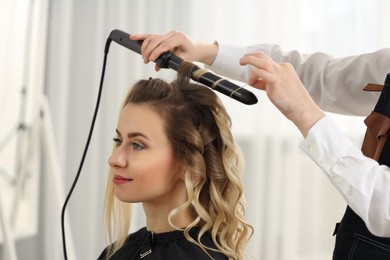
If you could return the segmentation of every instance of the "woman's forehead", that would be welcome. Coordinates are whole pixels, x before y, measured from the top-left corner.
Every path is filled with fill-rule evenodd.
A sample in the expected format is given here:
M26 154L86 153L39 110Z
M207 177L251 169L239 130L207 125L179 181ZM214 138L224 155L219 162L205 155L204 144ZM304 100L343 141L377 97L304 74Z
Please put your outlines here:
M118 123L117 129L121 135L128 135L129 133L138 132L143 134L147 136L158 136L165 135L164 120L158 112L149 104L135 104L129 103L121 110Z

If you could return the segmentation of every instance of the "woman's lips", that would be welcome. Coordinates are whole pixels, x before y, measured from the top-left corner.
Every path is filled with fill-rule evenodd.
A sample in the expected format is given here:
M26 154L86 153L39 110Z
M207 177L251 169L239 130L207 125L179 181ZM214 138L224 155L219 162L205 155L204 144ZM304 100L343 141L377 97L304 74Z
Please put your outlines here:
M113 183L117 185L124 184L129 182L133 180L133 179L126 178L118 175L115 175L113 179Z

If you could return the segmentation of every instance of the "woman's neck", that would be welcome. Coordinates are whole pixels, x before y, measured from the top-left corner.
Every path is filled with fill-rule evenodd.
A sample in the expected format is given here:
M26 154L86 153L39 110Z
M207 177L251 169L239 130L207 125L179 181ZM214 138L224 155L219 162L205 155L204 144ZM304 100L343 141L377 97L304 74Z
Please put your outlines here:
M169 216L170 210L163 210L151 212L150 210L145 210L146 215L147 226L147 230L152 232L159 233L167 232L175 230L175 228L171 226L168 220ZM184 228L194 221L195 218L192 209L186 209L181 211L170 219L173 225L180 228ZM144 208L145 209L145 205Z
M170 214L172 210L184 204L186 200L186 195L179 196L176 192L176 196L167 197L158 201L150 202L143 202L143 208L146 216L147 228L150 231L158 233L166 232L170 231L175 230L170 224L168 220ZM171 218L171 223L177 227L182 228L186 227L195 220L195 214L191 206L190 207L180 211Z

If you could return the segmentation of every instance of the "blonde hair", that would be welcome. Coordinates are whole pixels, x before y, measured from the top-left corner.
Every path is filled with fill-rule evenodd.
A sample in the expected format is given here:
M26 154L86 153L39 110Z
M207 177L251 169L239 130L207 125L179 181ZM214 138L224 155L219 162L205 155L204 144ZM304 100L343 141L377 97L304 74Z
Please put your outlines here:
M245 201L241 177L243 169L243 161L240 150L234 141L231 131L231 120L224 106L216 94L205 86L191 83L189 78L192 68L192 63L181 63L177 79L171 83L158 79L140 80L132 87L124 101L122 108L129 103L136 104L149 103L164 120L166 134L172 145L175 155L185 168L185 181L188 199L184 204L177 208L173 209L169 215L169 223L176 229L181 230L172 224L173 217L180 211L190 208L195 212L196 218L191 224L184 229L184 236L191 242L197 245L207 253L206 249L221 252L230 259L244 259L244 249L253 232L253 228L245 220ZM130 205L122 202L115 198L112 181L112 171L110 171L106 192L104 214L108 241L111 245L107 252L107 259L124 245L127 238L131 220ZM200 239L206 232L210 233L216 249L209 248L202 244ZM193 239L189 234L190 229L196 226L200 229L197 239Z

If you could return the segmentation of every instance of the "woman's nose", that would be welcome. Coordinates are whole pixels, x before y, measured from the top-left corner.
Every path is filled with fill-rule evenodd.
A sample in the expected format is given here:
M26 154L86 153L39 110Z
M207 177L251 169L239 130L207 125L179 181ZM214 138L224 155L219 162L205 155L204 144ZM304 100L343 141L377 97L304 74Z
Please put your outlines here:
M118 147L118 148L114 150L108 160L109 165L114 168L119 167L126 167L127 163L126 157L124 152L122 151L121 147Z

